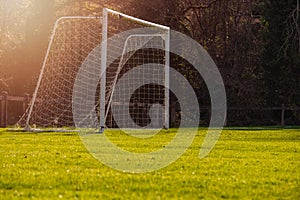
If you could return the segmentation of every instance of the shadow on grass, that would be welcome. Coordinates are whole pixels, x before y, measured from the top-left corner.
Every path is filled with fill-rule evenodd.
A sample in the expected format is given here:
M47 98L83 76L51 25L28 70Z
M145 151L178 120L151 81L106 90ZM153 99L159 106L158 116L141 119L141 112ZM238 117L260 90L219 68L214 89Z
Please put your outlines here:
M5 128L0 128L0 134L5 133L3 132L7 132L7 129Z
M10 128L12 129L7 128L5 129L0 129L0 134L5 133L16 133L16 134L20 133L20 135L25 134L44 134L51 135L56 136L54 135L65 136L73 136L78 134L78 133L74 131L70 131L52 130L43 129L37 130L29 131L22 129L16 128L18 129Z
M297 131L300 131L300 126L283 126L285 127L279 126L261 126L257 127L224 127L224 130L243 130L254 131L271 130L285 130L289 129Z

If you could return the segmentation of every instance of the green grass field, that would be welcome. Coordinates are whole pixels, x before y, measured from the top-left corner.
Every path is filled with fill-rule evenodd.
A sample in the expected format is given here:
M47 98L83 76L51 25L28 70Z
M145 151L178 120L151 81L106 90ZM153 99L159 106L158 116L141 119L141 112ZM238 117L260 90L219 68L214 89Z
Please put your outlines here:
M76 133L26 133L10 132L5 129L0 129L0 200L11 199L300 199L300 129L265 129L253 128L244 130L232 129L227 129L223 131L220 139L211 153L204 160L197 157L203 140L206 133L206 129L200 129L198 134L193 143L181 158L167 167L158 171L142 174L123 173L107 167L92 157L87 151ZM112 141L128 150L135 151L158 149L173 138L175 130L170 130L162 133L139 144L139 143L119 133L110 132L106 133Z

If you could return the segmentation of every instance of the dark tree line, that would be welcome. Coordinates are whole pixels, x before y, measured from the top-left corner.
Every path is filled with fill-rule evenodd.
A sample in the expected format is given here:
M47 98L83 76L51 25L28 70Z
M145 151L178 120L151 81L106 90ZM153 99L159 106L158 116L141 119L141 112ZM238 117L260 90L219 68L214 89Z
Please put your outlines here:
M266 101L270 104L279 104L283 103L292 106L300 106L300 13L299 0L288 0L286 1L274 0L266 2L265 7L265 11L263 15L264 19L264 24L265 30L263 35L265 44L262 56L262 63L261 63L265 70L265 74L267 97Z
M135 16L171 26L175 30L185 33L200 43L209 53L215 61L223 77L227 94L229 107L252 108L278 106L283 105L291 107L300 106L300 53L299 49L300 39L300 19L299 0L290 0L286 1L276 0L169 0L162 1L158 0L152 0L150 4L145 0L133 0L133 7L128 8ZM201 105L209 105L209 99L205 85L189 65L177 60L175 67L189 78L197 92ZM235 121L252 121L256 118L256 122L272 120L272 112L254 111L248 110L229 112L229 118ZM299 118L299 113L293 112L289 114Z

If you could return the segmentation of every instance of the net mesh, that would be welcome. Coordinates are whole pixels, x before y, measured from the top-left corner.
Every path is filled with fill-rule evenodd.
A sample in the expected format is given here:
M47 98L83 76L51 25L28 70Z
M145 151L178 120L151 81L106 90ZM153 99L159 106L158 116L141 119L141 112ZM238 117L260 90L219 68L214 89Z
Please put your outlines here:
M93 18L62 18L57 23L53 37L53 40L49 50L49 53L45 61L45 66L40 75L41 79L40 85L37 86L38 88L35 101L31 102L32 106L32 112L29 114L30 106L19 122L20 125L24 126L29 116L29 125L33 127L74 127L74 122L72 112L72 101L73 85L77 74L81 64L92 50L101 43L101 34L102 26L99 19Z
M151 128L159 128L163 127L164 121L164 111L161 107L165 106L165 73L164 68L160 68L153 66L149 66L133 71L136 68L151 63L165 65L165 55L163 50L165 47L165 43L162 35L143 35L132 35L125 43L123 52L127 52L120 58L119 66L116 71L114 66L108 66L107 78L106 107L110 108L114 107L113 114L111 109L106 109L106 118L109 122L108 124L113 127L136 128L146 127ZM151 114L151 110L152 106L161 105L160 109L152 110L154 113ZM115 122L113 115L118 117L117 124L113 123ZM130 123L130 119L132 119L134 123Z

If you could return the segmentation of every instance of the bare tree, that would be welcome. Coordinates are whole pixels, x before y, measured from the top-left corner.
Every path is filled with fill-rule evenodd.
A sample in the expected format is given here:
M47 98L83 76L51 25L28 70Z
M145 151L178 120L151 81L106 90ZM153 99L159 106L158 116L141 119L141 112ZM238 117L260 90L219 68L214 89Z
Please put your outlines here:
M288 54L288 50L292 48L295 49L300 55L300 1L298 0L297 0L296 7L289 13L287 18L285 22L285 28L284 32L285 38L284 42L281 48L281 49L284 53L286 56Z

